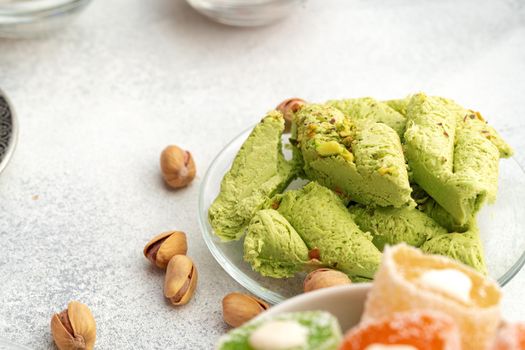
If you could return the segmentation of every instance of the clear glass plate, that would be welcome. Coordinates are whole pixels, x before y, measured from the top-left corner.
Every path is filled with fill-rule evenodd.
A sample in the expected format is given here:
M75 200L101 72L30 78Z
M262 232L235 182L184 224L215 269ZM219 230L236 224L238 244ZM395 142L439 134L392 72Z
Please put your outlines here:
M482 240L484 244L486 261L490 275L503 286L512 279L525 263L525 206L522 201L525 196L525 172L515 160L512 158L500 160L499 188L497 202L491 205L485 205L478 215L478 222ZM250 133L252 127L236 137L219 153L211 164L201 184L199 198L199 222L205 242L214 257L230 276L255 295L274 304L301 293L304 274L298 274L294 278L278 279L264 277L252 270L250 265L243 261L243 240L224 243L215 235L208 221L208 209L220 190L220 183L225 173L229 169L236 154ZM289 187L297 187L305 182L297 179ZM288 135L283 135L283 143L288 144Z

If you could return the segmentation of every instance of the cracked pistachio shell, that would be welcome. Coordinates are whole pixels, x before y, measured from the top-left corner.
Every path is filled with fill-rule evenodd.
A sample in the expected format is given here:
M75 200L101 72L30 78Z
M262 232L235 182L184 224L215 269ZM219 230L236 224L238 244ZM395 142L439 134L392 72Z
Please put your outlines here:
M169 231L160 234L151 239L146 245L143 250L144 256L159 268L165 269L172 257L176 255L185 255L187 252L187 243L186 234L181 231Z
M235 292L227 295L222 299L223 317L224 321L229 325L233 327L237 327L243 324L269 308L269 305L265 302L252 296L241 293Z
M340 271L335 270L326 268L322 268L313 271L309 273L306 277L304 281L304 292L308 292L319 289L324 288L330 287L338 285L350 284L351 282L350 278L344 273Z
M58 349L63 350L90 350L94 348L96 337L96 325L95 320L90 310L86 305L76 301L69 302L67 309L57 314L54 314L51 320L51 329L53 338Z
M173 305L183 305L189 302L195 291L198 277L197 270L191 259L184 255L176 255L169 261L166 272L164 287L164 296L169 299Z

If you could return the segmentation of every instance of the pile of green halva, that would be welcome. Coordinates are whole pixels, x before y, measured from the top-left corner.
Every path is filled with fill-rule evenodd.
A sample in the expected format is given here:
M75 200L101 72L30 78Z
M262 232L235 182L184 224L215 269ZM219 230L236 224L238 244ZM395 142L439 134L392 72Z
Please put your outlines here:
M485 203L495 201L497 191L499 159L512 156L512 149L484 119L479 112L464 108L450 99L418 93L399 100L379 101L369 97L328 101L322 104L305 103L293 112L290 142L294 156L288 161L283 154L282 136L285 126L283 114L277 110L270 111L253 130L242 146L221 183L220 193L209 208L209 219L214 232L223 241L244 239L244 259L262 275L276 278L293 277L296 273L316 267L330 267L344 272L354 281L367 281L372 279L380 263L383 247L405 242L426 252L450 256L486 274L483 249L476 223L476 214ZM303 188L287 191L288 185L298 177L309 181Z

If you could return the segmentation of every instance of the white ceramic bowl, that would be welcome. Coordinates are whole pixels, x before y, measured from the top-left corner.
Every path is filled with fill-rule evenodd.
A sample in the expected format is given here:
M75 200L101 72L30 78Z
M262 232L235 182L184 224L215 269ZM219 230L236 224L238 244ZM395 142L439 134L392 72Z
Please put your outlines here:
M359 284L353 284L322 289L293 297L269 309L257 317L257 319L276 315L289 312L308 311L320 310L329 312L337 318L341 326L343 333L358 324L362 315L367 294L371 287L371 283L363 283Z

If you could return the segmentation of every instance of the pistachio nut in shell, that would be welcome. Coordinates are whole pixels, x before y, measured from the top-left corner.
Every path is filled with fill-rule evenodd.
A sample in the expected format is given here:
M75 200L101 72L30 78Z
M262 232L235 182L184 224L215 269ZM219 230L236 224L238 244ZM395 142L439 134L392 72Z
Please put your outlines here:
M168 231L160 234L151 239L144 248L143 252L146 258L159 268L165 269L172 257L176 255L185 255L187 252L187 243L186 234L181 231Z
M86 305L76 301L73 301L68 304L68 308L57 314L54 314L51 320L51 332L56 345L61 350L90 350L94 348L96 337L96 325L95 320L90 310Z
M306 277L304 281L304 292L308 292L319 289L324 288L330 287L338 285L350 284L351 282L350 278L344 273L340 271L326 268L323 268L312 271Z
M167 266L164 287L164 294L166 298L168 298L173 305L183 305L189 302L195 291L198 277L197 270L191 259L184 255L177 255L172 257Z
M305 100L298 98L290 98L281 102L275 109L282 113L285 120L285 126L284 133L290 132L294 113L298 111L302 106L306 104Z
M162 151L160 159L160 164L163 177L167 185L172 188L179 188L187 186L193 179L196 173L196 167L193 159L191 153L180 148L174 145L170 145Z
M237 327L243 324L269 308L269 305L265 302L257 298L243 293L234 292L225 296L222 301L223 315L224 322L233 327Z

